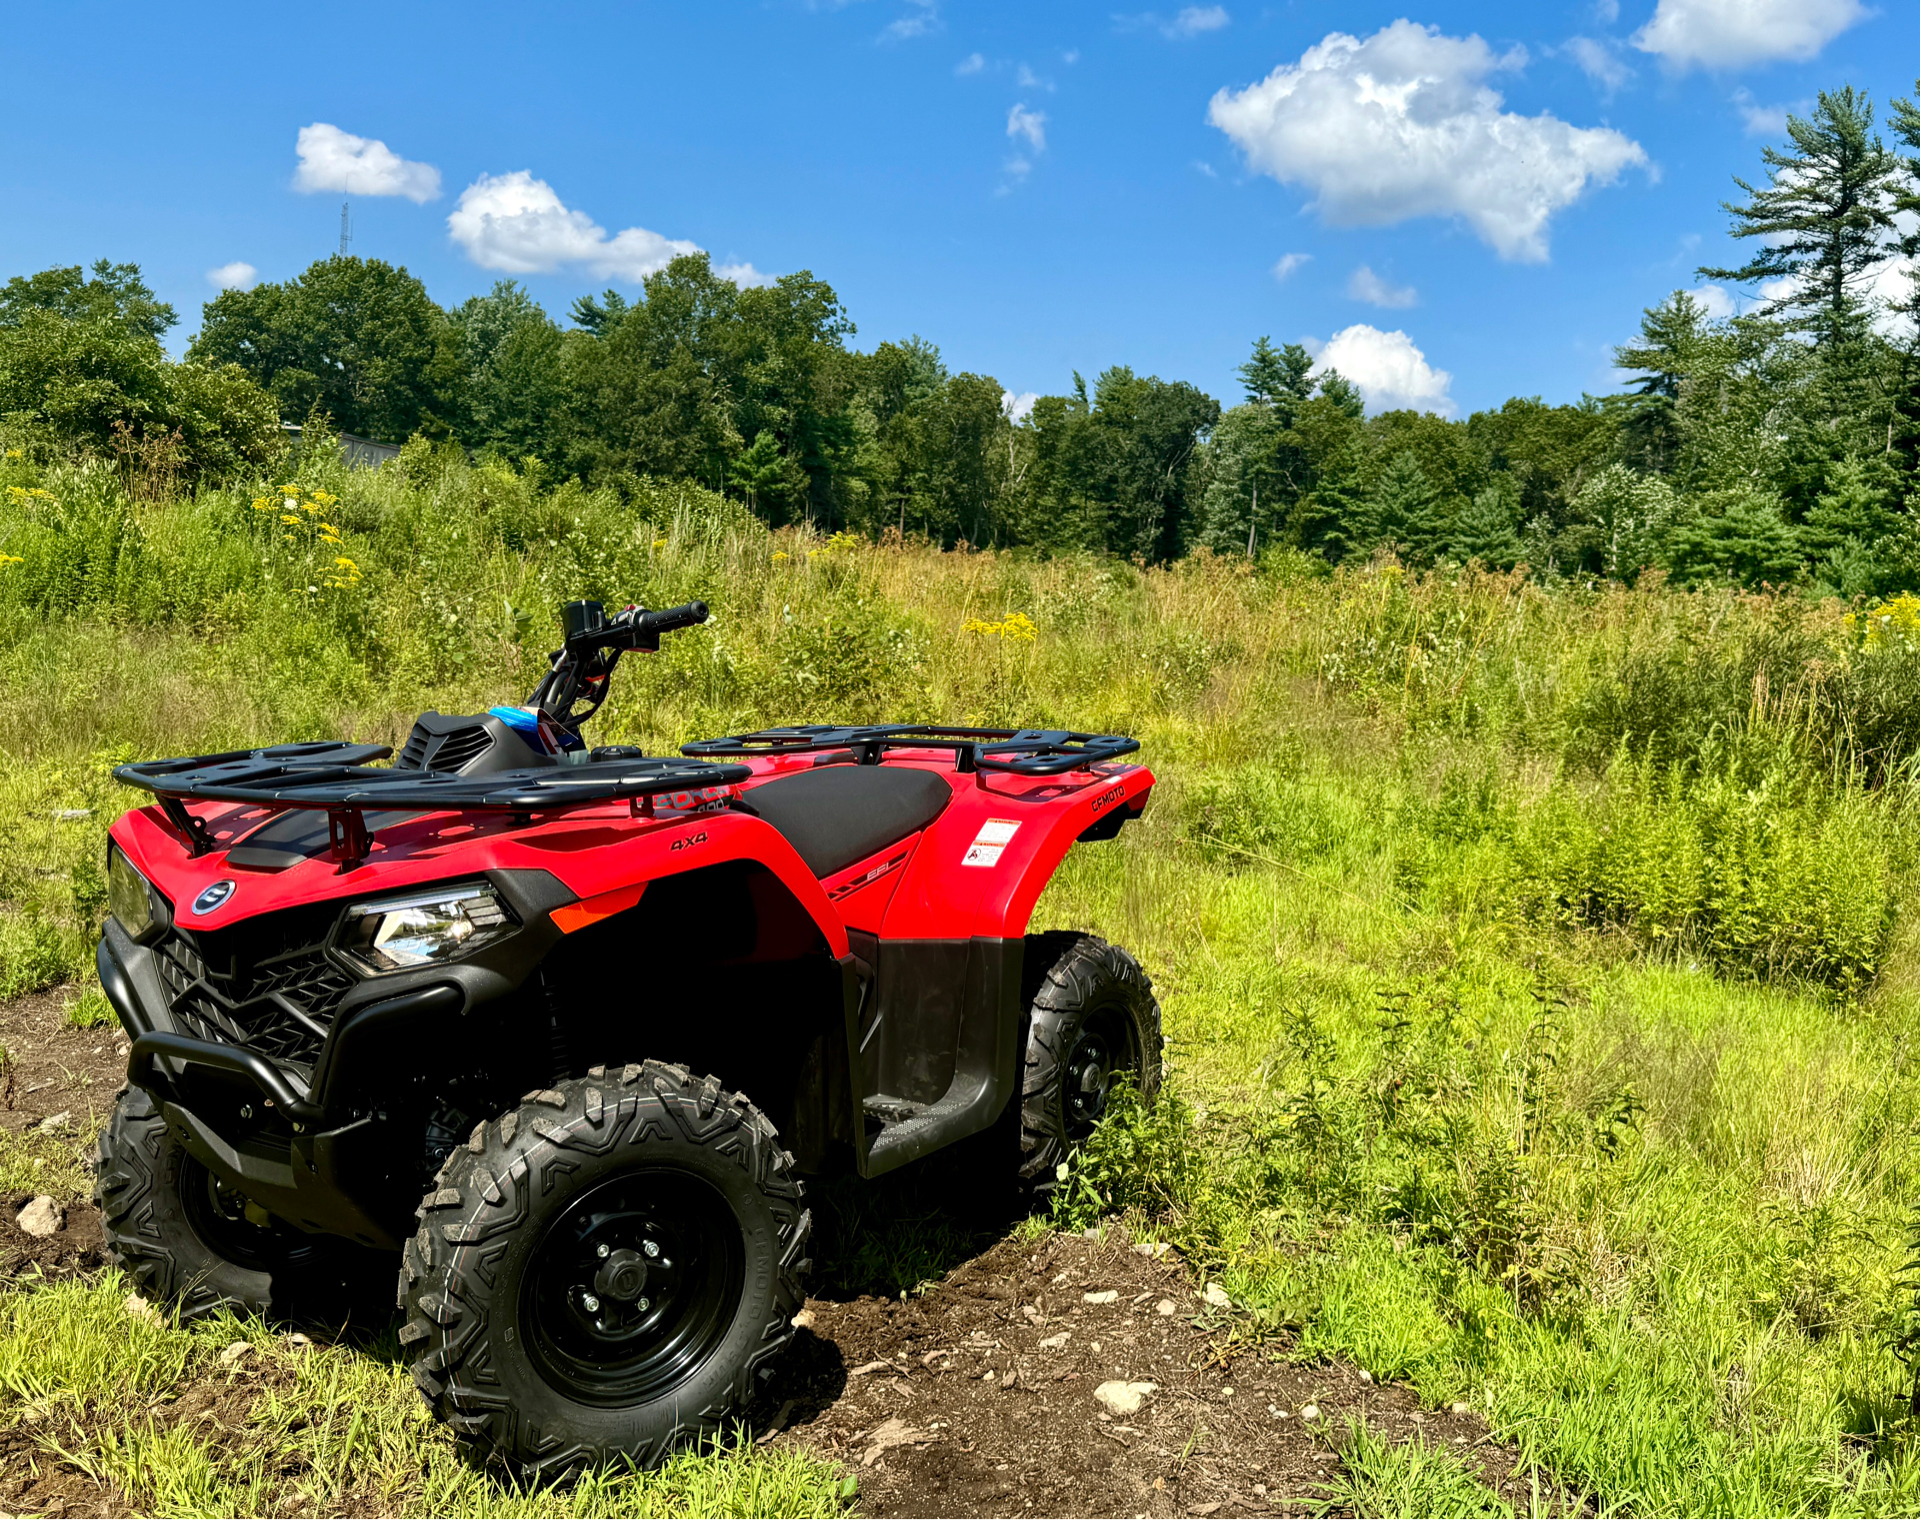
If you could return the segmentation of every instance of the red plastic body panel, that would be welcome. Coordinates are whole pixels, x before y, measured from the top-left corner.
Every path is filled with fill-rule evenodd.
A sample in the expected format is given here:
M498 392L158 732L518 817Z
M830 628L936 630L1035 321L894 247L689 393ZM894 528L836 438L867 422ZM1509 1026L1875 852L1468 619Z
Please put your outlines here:
M1139 811L1155 779L1146 767L1111 765L1043 780L983 772L984 787L972 776L956 776L955 802L924 833L886 912L881 937L907 939L1016 938L1024 934L1035 903L1077 836L1118 808Z
M606 805L518 823L499 815L441 813L421 816L377 832L367 861L345 873L325 854L276 872L229 865L225 851L269 815L253 807L192 803L215 837L216 849L194 859L156 806L131 811L114 824L111 836L138 869L168 898L182 927L209 931L261 914L309 903L384 894L497 869L539 869L550 873L581 899L553 915L568 933L639 903L647 882L730 861L755 860L774 874L814 922L836 958L848 954L847 928L901 939L1015 938L1023 934L1038 897L1076 837L1120 807L1138 813L1154 780L1145 767L1109 764L1052 778L957 773L949 753L894 751L886 763L940 772L953 788L953 801L932 825L820 882L777 829L744 811L660 811L653 817L633 816L624 805ZM739 789L811 768L808 757L754 761L755 776ZM190 905L205 888L218 880L236 881L236 889L211 912L195 915Z

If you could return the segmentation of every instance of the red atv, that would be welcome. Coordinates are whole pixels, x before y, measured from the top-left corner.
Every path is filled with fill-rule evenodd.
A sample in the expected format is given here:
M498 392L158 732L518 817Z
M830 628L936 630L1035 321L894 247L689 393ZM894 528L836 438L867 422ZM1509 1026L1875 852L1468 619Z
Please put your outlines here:
M895 725L786 728L696 743L669 757L581 741L623 650L657 650L661 633L705 621L703 603L657 612L567 606L565 642L528 706L459 717L423 713L394 764L388 748L329 741L133 764L116 774L156 799L113 825L99 977L131 1040L128 1083L99 1142L97 1196L114 1256L143 1291L198 1314L221 1302L282 1316L311 1310L386 1251L402 1250L400 1333L420 1389L475 1452L550 1476L621 1457L649 1464L735 1415L792 1333L811 1227L802 1175L879 1175L1002 1124L1009 1170L1043 1191L1123 1080L1151 1093L1160 1076L1160 1015L1147 978L1129 954L1089 935L1026 935L1034 903L1071 844L1111 838L1144 808L1153 780L1128 737Z

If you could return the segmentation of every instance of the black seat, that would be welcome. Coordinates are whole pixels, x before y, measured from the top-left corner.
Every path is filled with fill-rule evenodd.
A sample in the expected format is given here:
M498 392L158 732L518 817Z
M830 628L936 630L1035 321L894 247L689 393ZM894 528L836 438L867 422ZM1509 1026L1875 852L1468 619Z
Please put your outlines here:
M829 876L922 828L937 818L952 798L951 786L937 773L914 769L856 765L830 765L750 788L741 800L743 809L765 820L784 835L817 878Z

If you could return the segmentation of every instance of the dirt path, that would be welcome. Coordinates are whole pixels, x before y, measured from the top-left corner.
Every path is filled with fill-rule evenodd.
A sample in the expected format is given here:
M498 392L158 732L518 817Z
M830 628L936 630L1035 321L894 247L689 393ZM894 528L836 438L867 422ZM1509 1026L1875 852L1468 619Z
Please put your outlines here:
M66 1015L80 994L68 986L0 1005L0 1051L6 1052L0 1076L0 1130L21 1144L18 1164L8 1169L9 1185L0 1188L0 1282L36 1267L49 1273L85 1270L104 1264L99 1224L75 1160L87 1152L125 1075L126 1039L118 1024L76 1029ZM15 1221L21 1207L43 1192L63 1208L64 1226L54 1237L36 1238L19 1229Z
M877 1516L1319 1514L1354 1419L1390 1444L1415 1439L1459 1453L1516 1507L1528 1503L1523 1477L1477 1416L1422 1409L1408 1389L1381 1386L1349 1364L1292 1365L1278 1345L1228 1348L1233 1309L1207 1300L1182 1262L1113 1231L1100 1238L1008 1235L956 1265L931 1291L903 1300L870 1294L809 1300L797 1336L751 1416L764 1442L812 1447L833 1456L859 1478L858 1510ZM66 1020L70 988L0 1006L0 1041L12 1063L0 1082L0 1128L49 1160L50 1192L65 1209L65 1228L43 1240L24 1234L14 1217L35 1191L10 1188L0 1198L0 1281L89 1273L104 1265L99 1226L78 1167L124 1074L125 1042L117 1028L75 1029ZM120 1502L75 1471L49 1472L25 1487L0 1482L0 1507L40 1510L56 1494L86 1510ZM215 1379L184 1385L170 1407L186 1411L232 1391Z
M961 1267L933 1292L904 1302L880 1298L808 1303L801 1337L769 1396L792 1402L778 1411L779 1443L805 1443L835 1455L861 1478L860 1508L873 1515L1256 1515L1319 1512L1325 1484L1337 1471L1350 1420L1359 1418L1390 1444L1414 1438L1455 1449L1481 1468L1482 1480L1520 1500L1512 1457L1474 1416L1421 1410L1408 1389L1382 1387L1349 1365L1295 1366L1275 1359L1276 1347L1223 1355L1232 1311L1207 1303L1182 1265L1113 1233L1099 1241L1055 1234L1030 1244L1006 1239ZM1138 1406L1104 1403L1124 1388Z

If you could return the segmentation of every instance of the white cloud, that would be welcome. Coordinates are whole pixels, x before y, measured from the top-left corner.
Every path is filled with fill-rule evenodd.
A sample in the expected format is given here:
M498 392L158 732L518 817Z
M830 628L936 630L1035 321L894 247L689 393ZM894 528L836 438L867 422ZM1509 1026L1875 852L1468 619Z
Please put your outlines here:
M257 282L258 272L255 266L243 261L235 261L207 271L206 279L218 289L240 288L247 289Z
M419 204L438 197L441 185L439 169L427 163L404 160L390 150L384 142L356 136L328 123L316 122L298 130L296 146L298 162L292 187L306 193L334 191L359 196L403 196Z
M907 0L911 10L885 27L881 34L882 40L906 40L935 33L943 28L936 0Z
M1170 40L1181 41L1226 28L1232 19L1224 6L1216 5L1186 6L1170 18L1153 11L1134 13L1115 13L1112 18L1117 29L1123 32L1151 30Z
M1022 89L1042 89L1052 92L1056 87L1052 81L1036 75L1027 64L1022 63L1018 67L1016 75L1016 84Z
M583 265L597 275L636 282L662 268L676 256L701 251L690 241L669 239L643 228L627 228L611 236L583 212L568 209L548 184L523 170L495 176L483 175L466 189L448 220L449 233L473 261L483 267L513 274L546 272L567 264Z
M1363 264L1353 271L1346 286L1350 297L1384 308L1395 309L1409 308L1417 304L1418 294L1412 286L1396 286L1375 273L1368 265Z
M1078 49L1068 49L1062 56L1063 62L1069 66L1074 65L1078 60L1080 55Z
M1860 0L1659 0L1654 16L1632 37L1635 48L1657 55L1676 68L1728 69L1779 59L1803 61L1813 58L1833 38L1870 14Z
M751 263L742 261L713 264L714 273L742 288L770 286L776 282L777 277L757 270Z
M1037 392L1028 391L1016 395L1009 391L1003 391L1002 402L1003 412L1009 420L1016 424L1023 422L1031 412L1039 397Z
M1282 256L1272 267L1272 273L1276 281L1283 282L1293 273L1312 259L1312 254L1291 252Z
M1617 21L1619 14L1619 0L1595 0L1593 11L1596 20L1603 24L1610 25Z
M985 61L983 55L977 51L962 59L955 67L954 72L956 76L964 77L980 73L985 69Z
M1789 114L1796 111L1805 112L1810 103L1767 105L1756 100L1744 87L1733 92L1733 104L1741 116L1746 134L1755 137L1785 137Z
M1721 321L1736 315L1740 308L1738 300L1722 286L1715 284L1707 284L1689 292L1710 320Z
M1006 133L1011 140L1024 138L1035 154L1045 150L1045 125L1048 119L1045 113L1029 110L1023 102L1013 106L1009 112Z
M1314 374L1333 367L1359 389L1370 411L1407 408L1451 416L1456 409L1449 392L1452 377L1449 372L1432 368L1404 331L1383 332L1367 324L1358 324L1339 331L1325 345L1306 344L1316 355Z
M1480 37L1453 38L1403 18L1365 40L1336 32L1244 91L1221 90L1211 100L1208 119L1239 145L1253 166L1285 184L1303 185L1315 195L1312 203L1329 222L1340 225L1386 225L1421 216L1460 216L1505 259L1546 259L1551 215L1576 201L1590 183L1611 184L1625 167L1648 162L1640 145L1611 128L1576 128L1547 113L1529 117L1502 111L1502 96L1483 82L1490 73L1525 65L1523 48L1497 57Z
M1211 179L1218 179L1218 174L1211 164L1203 160L1194 160L1193 165L1196 171Z
M1573 36L1561 48L1608 97L1616 92L1633 77L1633 70L1618 56L1616 43L1609 39L1598 40L1582 36Z
M1227 27L1230 22L1230 15L1222 5L1186 6L1169 22L1160 28L1164 36L1177 40L1183 40Z

